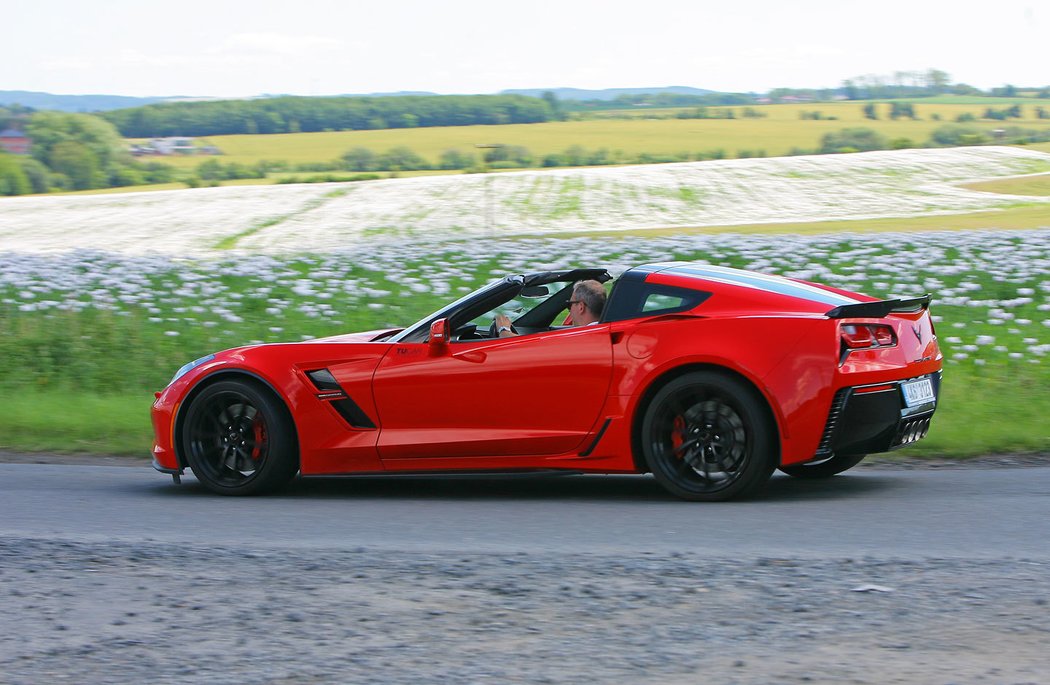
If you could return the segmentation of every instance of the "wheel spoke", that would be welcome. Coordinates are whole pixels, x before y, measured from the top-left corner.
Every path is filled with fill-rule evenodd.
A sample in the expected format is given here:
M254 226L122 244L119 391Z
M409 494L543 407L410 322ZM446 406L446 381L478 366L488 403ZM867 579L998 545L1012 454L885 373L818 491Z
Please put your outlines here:
M694 446L699 443L700 439L701 438L695 437L687 440L682 443L676 447L672 447L672 451L677 454L689 448Z

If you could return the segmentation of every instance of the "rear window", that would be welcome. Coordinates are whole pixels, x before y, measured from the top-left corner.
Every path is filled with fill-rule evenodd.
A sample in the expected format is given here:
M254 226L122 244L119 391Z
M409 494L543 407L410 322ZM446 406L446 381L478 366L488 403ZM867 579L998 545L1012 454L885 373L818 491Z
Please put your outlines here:
M650 293L645 298L642 308L642 312L647 314L649 313L665 311L673 311L682 307L685 302L685 297L681 295L673 295L662 293Z
M621 279L616 285L609 300L603 320L612 321L689 311L697 306L710 296L710 292L664 285L649 284L639 279Z

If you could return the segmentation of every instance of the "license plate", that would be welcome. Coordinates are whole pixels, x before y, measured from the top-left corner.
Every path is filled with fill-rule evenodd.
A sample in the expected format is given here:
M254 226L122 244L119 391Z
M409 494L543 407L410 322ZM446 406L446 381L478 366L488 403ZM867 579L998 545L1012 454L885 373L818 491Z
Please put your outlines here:
M935 396L932 383L929 377L917 380L906 382L901 385L906 406L911 407L935 401Z

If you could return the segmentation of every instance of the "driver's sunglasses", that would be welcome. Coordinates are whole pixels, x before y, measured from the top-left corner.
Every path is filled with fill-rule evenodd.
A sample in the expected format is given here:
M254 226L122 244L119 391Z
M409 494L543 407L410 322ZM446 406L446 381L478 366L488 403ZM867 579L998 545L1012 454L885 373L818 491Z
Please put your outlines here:
M583 301L577 300L569 300L567 303L570 308L573 304L583 303Z

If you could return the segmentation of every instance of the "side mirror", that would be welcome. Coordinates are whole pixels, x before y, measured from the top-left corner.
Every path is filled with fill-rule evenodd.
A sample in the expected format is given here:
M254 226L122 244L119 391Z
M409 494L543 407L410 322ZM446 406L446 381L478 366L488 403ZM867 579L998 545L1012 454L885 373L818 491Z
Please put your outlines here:
M429 347L432 354L442 353L446 350L451 338L451 330L449 320L446 318L435 320L430 327Z

